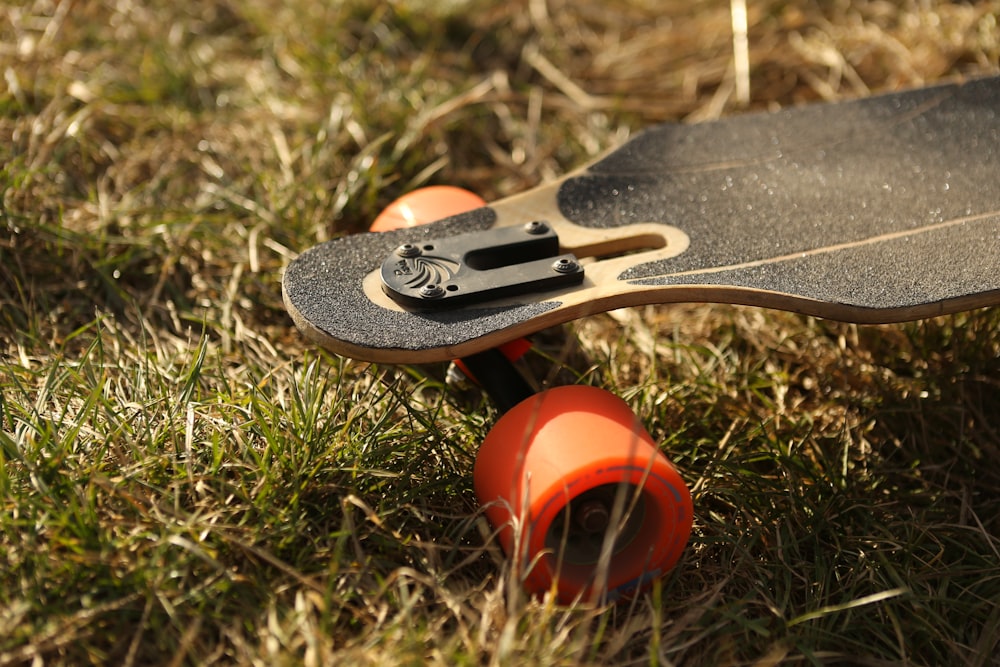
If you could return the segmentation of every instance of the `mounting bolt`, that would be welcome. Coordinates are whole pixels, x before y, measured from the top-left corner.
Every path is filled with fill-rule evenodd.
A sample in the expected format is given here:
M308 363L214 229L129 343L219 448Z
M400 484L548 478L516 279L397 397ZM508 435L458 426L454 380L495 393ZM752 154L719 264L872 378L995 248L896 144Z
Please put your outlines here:
M552 264L552 269L558 273L565 274L576 273L580 268L579 263L573 259L564 257L559 259Z
M428 284L421 287L419 291L419 296L424 299L435 299L443 297L445 294L445 289L436 284Z
M422 254L421 248L411 243L407 243L400 246L396 249L396 254L401 257L406 258L411 258L419 256Z
M537 235L545 234L549 231L549 227L544 221L530 221L524 225L524 229L528 234Z
M591 500L581 504L577 511L575 519L579 527L587 533L592 534L596 534L605 532L610 524L610 513L608 509L601 501Z

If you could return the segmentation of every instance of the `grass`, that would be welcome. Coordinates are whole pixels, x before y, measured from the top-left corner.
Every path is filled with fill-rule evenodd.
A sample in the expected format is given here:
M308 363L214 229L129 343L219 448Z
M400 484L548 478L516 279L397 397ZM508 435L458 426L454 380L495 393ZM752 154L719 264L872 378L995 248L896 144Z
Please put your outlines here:
M583 358L566 372L624 395L680 467L696 498L695 534L681 565L648 594L623 607L595 608L524 599L472 496L470 467L494 414L479 398L444 390L439 368L377 368L328 355L304 343L281 306L279 276L288 259L319 240L361 230L392 198L426 183L452 183L496 199L562 173L651 122L705 120L738 111L857 96L949 78L1000 72L1000 3L750 1L747 72L735 69L730 2L467 1L378 3L253 0L192 3L33 0L0 9L0 194L0 664L140 664L996 664L1000 638L1000 390L1000 313L995 309L894 326L859 327L755 309L693 306L645 309L585 320L570 330Z

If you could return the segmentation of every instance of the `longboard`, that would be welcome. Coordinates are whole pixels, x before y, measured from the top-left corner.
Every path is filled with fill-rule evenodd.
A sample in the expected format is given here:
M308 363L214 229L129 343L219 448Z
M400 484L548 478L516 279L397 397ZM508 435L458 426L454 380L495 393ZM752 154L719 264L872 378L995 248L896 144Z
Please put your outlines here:
M649 303L718 302L765 306L858 323L879 323L915 319L1000 303L1000 78L989 78L838 103L810 105L771 113L752 113L694 125L668 124L646 130L596 162L559 181L423 227L339 238L305 251L289 265L282 280L285 303L296 324L315 342L343 355L371 361L418 363L462 357L558 323L611 309ZM520 227L539 221L557 234L560 254L572 253L583 268L580 282L457 305L402 303L387 294L379 269L401 246L430 247L457 235ZM444 290L457 260L430 251L412 259L413 271L429 272ZM474 272L481 281L520 271L518 264Z
M283 281L285 303L297 325L313 340L340 354L375 361L417 363L463 357L503 413L479 448L473 475L475 492L526 590L535 594L555 593L562 602L582 598L604 601L630 595L670 570L680 560L692 528L693 504L682 477L622 400L593 386L559 386L535 394L502 355L483 351L554 324L623 306L684 301L742 303L865 323L915 319L1000 303L1000 77L845 102L740 116L698 125L665 125L649 129L591 165L555 183L471 211L464 196L453 216L413 228L399 219L379 228L389 231L337 239L303 252L286 270Z

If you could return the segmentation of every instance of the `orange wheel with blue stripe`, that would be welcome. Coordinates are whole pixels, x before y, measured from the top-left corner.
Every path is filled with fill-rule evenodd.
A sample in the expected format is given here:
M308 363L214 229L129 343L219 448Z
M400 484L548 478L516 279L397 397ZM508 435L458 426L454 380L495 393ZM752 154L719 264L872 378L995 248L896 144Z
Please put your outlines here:
M474 471L475 490L508 556L514 560L528 592L539 594L552 590L561 602L576 600L609 601L637 592L675 566L688 542L692 524L691 495L676 469L661 452L626 403L609 392L590 386L568 386L551 389L522 401L499 419L480 448Z

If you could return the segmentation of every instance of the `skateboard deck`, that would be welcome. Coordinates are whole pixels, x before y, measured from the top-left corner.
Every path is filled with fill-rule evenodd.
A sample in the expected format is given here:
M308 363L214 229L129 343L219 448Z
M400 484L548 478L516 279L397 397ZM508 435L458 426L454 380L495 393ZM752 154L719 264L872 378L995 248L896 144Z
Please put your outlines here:
M655 126L595 162L553 184L421 227L339 238L303 252L284 272L284 301L297 326L313 341L341 355L370 361L420 363L466 356L562 322L621 307L652 303L711 302L764 306L857 323L906 321L1000 303L1000 77L883 95L856 101L806 106L770 113L752 113L700 124ZM508 247L494 257L490 248Z

